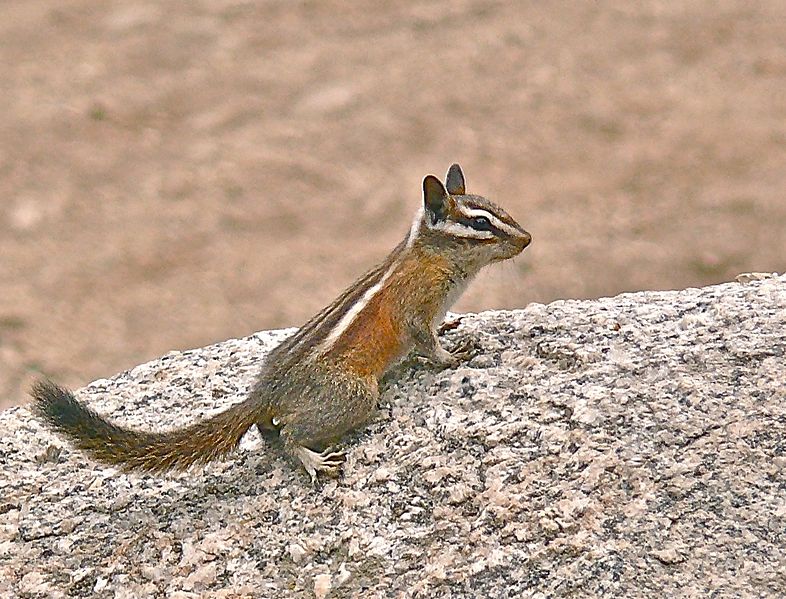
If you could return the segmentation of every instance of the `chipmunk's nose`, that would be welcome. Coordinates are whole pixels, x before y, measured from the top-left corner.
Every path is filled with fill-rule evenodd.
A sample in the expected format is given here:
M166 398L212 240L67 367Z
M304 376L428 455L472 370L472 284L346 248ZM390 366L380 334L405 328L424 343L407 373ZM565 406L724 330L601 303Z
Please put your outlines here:
M532 242L532 238L530 233L522 229L521 231L520 242L521 248L522 250L528 246Z

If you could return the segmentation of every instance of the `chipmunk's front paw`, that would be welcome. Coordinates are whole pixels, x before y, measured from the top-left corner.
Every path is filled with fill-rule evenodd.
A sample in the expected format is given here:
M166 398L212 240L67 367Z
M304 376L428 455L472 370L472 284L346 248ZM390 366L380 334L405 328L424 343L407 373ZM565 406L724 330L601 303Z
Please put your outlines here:
M456 364L469 361L477 355L479 348L475 340L469 337L465 337L456 345L450 354L456 362Z
M438 367L445 368L454 368L465 362L470 360L477 354L477 346L471 338L463 338L450 352L439 346L436 350L430 360Z

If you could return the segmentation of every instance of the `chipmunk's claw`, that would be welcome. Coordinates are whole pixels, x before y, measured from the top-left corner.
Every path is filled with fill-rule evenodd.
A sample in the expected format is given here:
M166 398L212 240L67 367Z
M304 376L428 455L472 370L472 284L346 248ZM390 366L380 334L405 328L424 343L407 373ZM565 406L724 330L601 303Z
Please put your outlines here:
M346 457L345 452L341 451L333 451L330 447L320 454L321 460L321 471L327 475L333 477L337 477L340 473L341 468L345 461Z
M456 363L467 362L477 355L479 349L480 349L476 341L470 337L465 337L455 346L450 353Z
M345 460L345 453L341 451L334 451L330 448L320 453L318 453L306 447L301 446L295 450L298 458L309 475L313 483L317 483L317 473L323 473L330 477L335 477L339 476L341 468Z
M470 337L462 339L450 352L439 345L432 355L427 358L432 364L438 368L444 369L457 367L462 363L471 360L477 353L478 347L475 341Z

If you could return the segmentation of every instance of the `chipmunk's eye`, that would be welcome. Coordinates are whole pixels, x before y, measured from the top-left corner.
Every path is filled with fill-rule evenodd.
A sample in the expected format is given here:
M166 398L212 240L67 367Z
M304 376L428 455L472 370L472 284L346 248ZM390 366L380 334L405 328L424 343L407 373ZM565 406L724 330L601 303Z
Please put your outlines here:
M481 231L486 231L491 230L492 226L490 221L487 217L483 216L478 216L472 218L470 222L472 228Z

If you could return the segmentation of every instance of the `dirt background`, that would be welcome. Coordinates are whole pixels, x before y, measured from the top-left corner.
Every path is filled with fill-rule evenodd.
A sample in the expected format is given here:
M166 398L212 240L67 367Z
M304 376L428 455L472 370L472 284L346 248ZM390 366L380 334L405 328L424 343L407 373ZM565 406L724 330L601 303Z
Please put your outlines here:
M359 3L329 1L205 1L4 0L0 13L0 404L22 402L31 378L42 372L75 387L176 349L198 346L261 329L299 324L390 250L405 233L418 204L421 176L461 161L471 190L499 201L534 235L533 245L519 259L484 272L456 307L460 310L513 307L560 298L589 298L628 290L678 288L727 281L743 270L786 271L786 7L782 0L543 3L469 0Z

